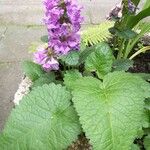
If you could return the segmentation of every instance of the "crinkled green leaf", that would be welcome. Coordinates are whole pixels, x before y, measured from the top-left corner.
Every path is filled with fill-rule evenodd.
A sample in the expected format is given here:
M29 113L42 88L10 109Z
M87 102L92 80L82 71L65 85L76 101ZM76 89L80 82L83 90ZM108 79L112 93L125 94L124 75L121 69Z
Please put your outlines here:
M119 60L115 60L113 64L114 71L126 71L131 67L133 67L133 60L125 59L121 59Z
M79 61L79 52L77 51L72 51L70 52L66 55L65 56L61 56L61 58L60 59L68 65L73 66L77 65Z
M64 84L65 84L67 88L72 89L75 82L75 81L81 77L82 77L81 73L77 70L70 70L69 72L68 70L64 76Z
M45 84L49 84L56 81L55 78L55 74L52 72L48 73L46 73L42 75L41 76L41 77L34 81L32 87L32 88L35 87L33 88L40 86L41 86Z
M70 102L71 96L69 92L65 88L60 85L51 84L49 85L45 85L41 87L38 87L32 91L26 96L22 100L19 106L18 106L12 111L11 115L8 120L7 124L0 138L0 149L3 150L59 150L66 149L72 142L72 141L76 140L78 134L80 134L80 127L77 115L75 111Z
M107 43L101 42L103 43L98 44L96 47L94 52L93 52L88 56L86 61L85 62L85 68L89 71L96 71L97 74L99 78L103 78L104 76L105 75L111 71L113 60L113 55L111 49Z
M25 61L22 63L22 67L25 74L27 76L33 81L37 80L40 76L44 74L44 72L40 65L33 63L35 62L29 61Z
M146 137L145 136L144 142L144 146L146 150L150 150L150 135Z
M73 101L76 109L80 118L80 122L86 134L87 138L89 138L94 150L128 150L130 149L135 137L137 136L137 133L142 126L143 118L144 99L150 96L150 87L148 83L140 78L128 73L122 72L113 72L105 76L103 82L95 78L91 77L87 77L81 78L77 80L74 86L73 93Z

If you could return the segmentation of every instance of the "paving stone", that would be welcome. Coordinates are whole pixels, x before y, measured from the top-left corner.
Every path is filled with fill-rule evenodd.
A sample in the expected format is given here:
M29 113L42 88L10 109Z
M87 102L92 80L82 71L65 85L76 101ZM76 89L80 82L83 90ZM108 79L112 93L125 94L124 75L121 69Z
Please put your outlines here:
M22 74L20 67L20 63L16 62L18 63L0 63L0 130L2 129L8 117L13 106L13 105L12 101L15 93L18 88L18 85L21 80Z
M40 26L34 27L16 26L8 26L7 32L5 33L5 37L1 40L0 45L0 61L3 62L8 61L6 62L15 61L19 61L28 58L30 58L30 56L28 53L28 48L31 44L32 42L36 41L40 41L40 38L41 36L46 34L46 32L45 28Z
M6 24L36 24L41 25L42 23L41 19L43 18L44 14L42 2L41 0L26 0L22 1L18 0L0 0L0 5L2 6L0 10L0 22ZM85 18L84 24L97 23L98 23L103 20L109 11L110 8L115 5L118 1L119 0L101 0L103 1L95 0L78 0L80 4L84 7L83 12L82 12Z
M1 35L4 33L3 37L0 41L0 131L4 125L4 123L7 119L8 115L9 115L13 105L12 101L15 93L17 91L19 83L21 82L21 79L23 75L20 64L22 63L20 62L26 59L30 59L32 55L28 53L28 48L32 42L36 41L40 41L41 36L46 34L46 31L44 26L34 26L29 27L25 26L7 26L7 30L5 34L6 27L4 26L0 26L0 31Z

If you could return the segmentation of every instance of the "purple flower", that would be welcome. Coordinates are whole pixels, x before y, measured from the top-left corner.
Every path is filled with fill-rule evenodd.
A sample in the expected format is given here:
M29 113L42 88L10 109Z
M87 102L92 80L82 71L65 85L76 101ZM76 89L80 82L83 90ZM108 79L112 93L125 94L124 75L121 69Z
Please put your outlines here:
M46 0L44 1L45 9L46 9L44 21L47 27L48 31L49 41L49 45L57 55L66 55L69 51L74 50L79 50L80 46L80 36L78 33L81 27L81 22L83 21L83 17L81 17L81 7L78 6L76 2L76 0Z
M42 66L44 70L48 72L52 70L58 70L59 68L59 64L56 58L54 58L54 55L51 49L49 48L40 47L36 50L38 51L34 53L34 62Z
M111 10L108 16L107 17L108 20L119 19L122 17L122 6L120 2L119 4L118 4L113 8Z
M131 13L135 12L136 8L136 7L132 1L130 0L128 0L128 8Z
M83 21L83 17L81 15L81 9L82 8L77 5L76 0L44 0L45 10L45 15L44 22L47 27L49 40L47 48L41 47L36 50L38 51L34 53L34 61L39 64L43 67L45 71L58 70L59 68L59 64L57 60L57 57L61 55L67 55L69 51L74 50L79 50L80 46L80 37L79 33L78 33L81 27L81 22Z

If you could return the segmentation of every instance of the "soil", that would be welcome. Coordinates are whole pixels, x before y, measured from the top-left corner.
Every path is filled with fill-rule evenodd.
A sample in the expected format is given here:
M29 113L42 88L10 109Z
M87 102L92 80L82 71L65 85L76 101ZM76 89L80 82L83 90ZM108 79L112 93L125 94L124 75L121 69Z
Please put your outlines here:
M69 146L67 150L92 150L92 146L89 144L89 140L86 138L84 134L82 134L82 136L81 134L76 142L75 142L70 146Z
M147 52L138 56L134 59L134 64L133 68L131 68L130 67L129 72L136 73L150 73L150 51L148 52Z

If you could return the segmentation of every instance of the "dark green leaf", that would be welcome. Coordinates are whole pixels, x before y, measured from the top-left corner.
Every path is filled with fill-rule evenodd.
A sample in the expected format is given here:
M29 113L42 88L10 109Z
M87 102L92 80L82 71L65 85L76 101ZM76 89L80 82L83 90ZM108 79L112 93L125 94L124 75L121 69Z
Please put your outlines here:
M132 39L133 38L138 34L136 33L130 29L126 29L122 31L116 30L116 35L120 37L120 38L127 39Z
M129 16L127 23L127 27L131 29L135 27L141 20L149 16L150 16L150 7L146 8L148 9L145 9L139 13L135 16Z
M68 65L73 66L77 65L79 61L79 52L77 51L72 51L70 52L66 55L65 56L61 56L60 59Z
M91 53L95 51L95 46L91 46L93 47L86 47L88 48L84 49L85 50L80 53L79 63L84 63L87 58Z
M116 71L126 71L131 67L133 67L133 62L134 64L133 60L125 59L121 59L119 60L115 60L113 64L113 70Z
M56 81L55 78L55 74L52 72L48 73L43 74L40 78L39 78L33 82L32 88L33 88L44 85L45 84L49 84Z
M25 61L22 63L22 67L25 74L27 76L33 81L37 80L40 76L44 74L44 72L40 65L33 63L35 62L29 61Z

